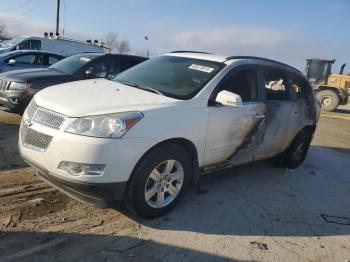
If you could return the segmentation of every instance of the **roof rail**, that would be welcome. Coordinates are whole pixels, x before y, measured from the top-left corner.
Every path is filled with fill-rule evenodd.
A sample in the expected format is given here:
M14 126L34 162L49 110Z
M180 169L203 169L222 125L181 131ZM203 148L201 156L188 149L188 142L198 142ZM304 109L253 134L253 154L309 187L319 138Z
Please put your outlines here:
M251 56L230 56L226 58L225 62L229 60L236 59L255 59L264 61L268 62L277 63L277 64L285 66L291 69L299 71L299 70L287 64L281 62L266 58Z
M180 51L172 51L168 53L192 53L207 54L213 54L211 53L198 51L194 51L182 50L184 51L178 50Z

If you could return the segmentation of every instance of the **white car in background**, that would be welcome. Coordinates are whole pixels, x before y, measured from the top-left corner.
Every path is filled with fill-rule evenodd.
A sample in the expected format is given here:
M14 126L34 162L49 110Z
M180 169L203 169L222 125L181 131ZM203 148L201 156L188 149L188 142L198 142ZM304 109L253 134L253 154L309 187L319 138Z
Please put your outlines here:
M30 36L18 36L0 43L0 54L20 50L38 50L57 53L65 56L69 56L74 54L95 52L96 53L104 53L105 49L102 45L97 42L91 42L91 40L84 42L79 41L65 38L58 36L56 37L50 36L46 33L44 37Z
M22 157L38 170L37 174L49 183L75 198L104 207L121 200L139 215L148 218L160 216L172 209L181 199L191 182L196 183L201 174L276 156L284 167L295 168L304 160L314 133L319 114L319 105L309 84L301 72L287 65L267 59L252 57L227 57L197 52L173 52L146 61L120 74L112 81L100 79L72 82L51 87L37 93L24 114L20 130L19 146Z

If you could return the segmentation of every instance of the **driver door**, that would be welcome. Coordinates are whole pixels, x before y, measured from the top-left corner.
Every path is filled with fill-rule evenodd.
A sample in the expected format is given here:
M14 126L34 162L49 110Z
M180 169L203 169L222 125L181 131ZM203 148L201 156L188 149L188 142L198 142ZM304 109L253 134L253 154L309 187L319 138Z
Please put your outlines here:
M237 68L226 76L217 89L213 97L215 99L216 94L223 90L231 92L241 96L243 105L227 106L220 105L213 103L208 109L208 127L204 162L205 166L222 163L226 163L233 165L251 161L253 157L256 148L262 141L265 128L265 115L266 109L265 104L260 101L261 97L257 71L254 67L249 67L245 66L242 68Z

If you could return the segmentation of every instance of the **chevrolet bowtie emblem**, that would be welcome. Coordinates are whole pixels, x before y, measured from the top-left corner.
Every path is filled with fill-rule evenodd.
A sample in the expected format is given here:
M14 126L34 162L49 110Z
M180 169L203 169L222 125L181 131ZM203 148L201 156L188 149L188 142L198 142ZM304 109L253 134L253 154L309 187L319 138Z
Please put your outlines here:
M27 127L31 127L33 124L33 123L30 119L26 119L24 122L24 123Z

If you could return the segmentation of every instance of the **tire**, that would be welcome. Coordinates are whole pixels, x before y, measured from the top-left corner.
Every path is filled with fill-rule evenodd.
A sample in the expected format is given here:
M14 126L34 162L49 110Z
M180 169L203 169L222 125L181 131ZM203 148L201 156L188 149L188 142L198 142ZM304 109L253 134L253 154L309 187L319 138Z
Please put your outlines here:
M324 91L317 92L317 96L321 104L322 110L332 112L330 111L334 111L339 105L339 98L337 94L334 91L330 90L322 90Z
M128 193L126 204L128 208L135 212L139 216L145 218L153 218L161 216L167 213L175 207L182 199L190 184L191 178L191 167L190 158L187 152L181 146L169 144L158 147L151 151L139 162L129 182ZM163 198L163 206L161 204Z
M295 169L301 165L305 159L312 139L312 134L304 132L300 132L293 140L289 147L281 154L275 158L277 159L278 166L290 169Z

